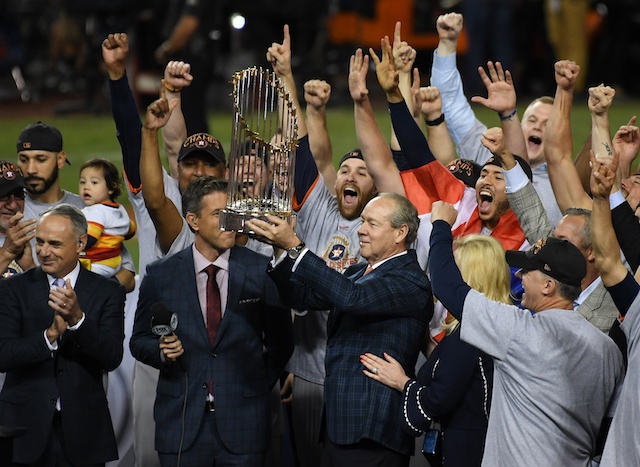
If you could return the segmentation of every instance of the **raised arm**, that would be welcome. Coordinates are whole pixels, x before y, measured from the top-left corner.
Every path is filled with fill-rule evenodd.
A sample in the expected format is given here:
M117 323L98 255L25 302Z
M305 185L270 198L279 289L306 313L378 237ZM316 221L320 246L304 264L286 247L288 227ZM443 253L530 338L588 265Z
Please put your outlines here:
M638 127L634 125L637 117L633 115L627 125L622 125L615 134L612 142L614 150L619 156L619 169L620 175L623 180L629 178L633 172L632 169L633 162L637 157L640 150L640 135Z
M309 135L309 146L319 172L321 173L325 184L327 188L331 193L335 194L336 169L333 165L332 158L333 154L331 141L327 127L326 110L326 106L331 94L331 88L330 84L323 80L309 80L304 85L304 99L307 104L306 109L306 122Z
M458 145L473 128L476 121L475 115L464 93L462 79L456 65L456 51L463 24L463 16L458 13L448 13L438 17L435 26L440 40L434 53L431 71L431 85L440 89L443 105L443 110L448 121L449 130L456 145Z
M117 137L121 147L123 167L125 176L130 190L137 194L141 188L140 176L139 171L141 143L141 131L142 125L136 104L126 76L126 62L129 50L127 34L123 33L109 34L102 44L102 53L109 77L109 86L111 109L117 132Z
M438 88L432 86L424 87L419 87L419 74L416 69L414 73L414 83L412 89L414 112L414 120L416 117L416 108L417 110L417 118L423 117L427 128L427 142L437 160L441 163L446 166L456 158L456 154L455 147L447 126L445 116L442 110L442 102L440 92Z
M296 152L296 157L294 177L294 210L300 210L307 196L317 182L319 174L316 163L310 150L306 122L304 118L298 118L298 135L299 145ZM271 64L274 72L282 81L289 92L299 116L300 108L301 110L291 66L291 49L289 28L286 24L283 29L284 38L282 43L275 42L267 49L266 56L267 61Z
M156 229L158 242L162 251L166 253L180 232L183 219L181 214L173 203L165 194L162 165L160 159L158 139L158 130L166 124L173 109L178 103L175 99L170 106L165 96L165 90L161 88L161 97L147 107L144 125L142 129L142 146L140 162L140 170L141 180L144 187L143 194L145 204Z
M478 71L481 79L487 90L488 97L472 96L471 101L482 105L498 114L504 135L506 146L511 152L519 155L528 161L525 139L517 113L517 98L513 81L511 74L509 70L504 70L500 62L494 63L490 61L486 63L488 74L483 67L478 67Z
M357 49L350 59L349 76L349 90L354 103L354 114L357 139L367 166L368 171L372 178L376 187L379 192L394 192L404 195L404 190L398 169L394 161L389 147L376 121L369 97L369 93L366 83L366 77L369 66L369 57L363 54L362 49ZM387 39L388 52L384 54L386 67L393 68L393 61L390 54L391 50ZM398 90L398 100L402 101L402 96Z
M391 120L404 157L410 168L417 168L433 162L437 162L431 151L423 134L413 118L404 100L398 85L398 77L391 54L391 48L388 37L385 36L381 41L382 59L377 56L374 50L370 48L370 53L376 65L376 74L379 82L386 95L390 110Z
M584 191L590 194L590 180L591 176L590 157L592 136L590 131L574 160L574 166L575 166Z
M588 105L591 113L592 127L591 131L592 137L592 146L595 157L602 156L609 158L613 158L614 154L614 150L611 138L609 119L609 109L613 101L615 94L615 90L608 86L601 85L588 89L589 94ZM620 187L620 174L618 173L613 186L613 191L617 191Z
M407 42L401 39L401 23L399 20L395 25L392 47L392 54L395 68L398 73L398 82L399 88L408 107L411 109L417 124L422 128L422 123L416 111L413 98L413 87L416 80L411 78L413 72L413 78L417 77L417 85L419 88L419 74L417 69L413 70L413 66L417 53ZM395 151L400 150L400 148L392 125L391 129L390 148Z
M570 207L579 207L591 210L591 200L584 190L572 158L573 144L570 117L573 99L573 91L580 67L571 61L563 60L555 63L554 68L555 78L557 85L553 107L546 126L545 134L544 147L551 184L561 213Z
M191 65L181 61L169 61L165 69L162 84L166 91L165 95L170 105L174 100L178 102L175 106L167 123L162 130L163 145L169 162L170 172L172 178L177 179L178 175L178 170L177 157L182 143L186 140L188 135L185 120L181 108L181 90L191 84L193 77L190 73Z
M300 102L298 98L297 90L291 66L291 41L288 24L283 26L283 43L274 42L268 49L266 54L266 58L271 64L274 72L283 82L290 94L295 107L300 115L301 109ZM308 134L307 126L304 118L298 118L298 138L300 139Z
M591 160L592 167L591 190L593 197L593 208L591 218L592 245L594 249L596 266L605 286L610 287L622 282L627 275L627 271L620 259L620 248L612 224L609 197L615 179L618 162L618 158L614 157L610 164L601 163L592 153Z

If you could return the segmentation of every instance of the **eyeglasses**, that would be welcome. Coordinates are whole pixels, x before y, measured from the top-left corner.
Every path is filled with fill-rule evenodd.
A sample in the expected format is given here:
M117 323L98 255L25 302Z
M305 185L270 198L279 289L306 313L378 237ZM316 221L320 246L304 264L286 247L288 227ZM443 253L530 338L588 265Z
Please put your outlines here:
M0 202L4 203L9 201L12 196L17 200L24 200L26 196L26 194L24 190L19 190L14 192L13 192L1 197L0 198Z

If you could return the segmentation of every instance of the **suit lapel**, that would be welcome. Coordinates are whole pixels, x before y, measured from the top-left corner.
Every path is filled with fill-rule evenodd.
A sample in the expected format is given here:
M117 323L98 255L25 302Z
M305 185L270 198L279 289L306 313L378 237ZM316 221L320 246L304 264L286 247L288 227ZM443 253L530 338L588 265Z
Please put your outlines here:
M343 274L353 282L357 282L363 277L365 272L368 265L367 263L359 263L347 269ZM330 312L328 319L327 330L328 334L331 334L332 332L339 323L343 315L341 311L335 308L333 308ZM372 271L370 274L374 273Z
M186 305L183 309L195 323L199 323L198 330L198 335L207 342L209 342L206 323L202 314L202 311L198 296L198 291L196 283L196 275L192 249L190 247L175 255L181 259L176 266L176 277L179 278L181 288L184 292ZM188 318L185 315L185 320Z
M90 297L97 292L90 287L90 283L92 282L90 274L85 268L81 266L77 281L74 288L78 301L78 303L84 312L85 307L82 305L87 302L92 298Z
M32 294L35 309L43 311L38 313L38 317L42 316L42 324L46 324L46 328L50 326L54 317L54 313L53 309L49 307L48 303L49 299L49 285L47 277L40 267L39 267L33 271L33 277L35 286L33 290L29 290L28 293Z
M247 267L244 252L240 249L235 247L231 249L229 260L228 283L227 298L227 302L221 322L214 343L214 347L216 347L227 330L232 323L234 318L233 310L238 306L242 292Z

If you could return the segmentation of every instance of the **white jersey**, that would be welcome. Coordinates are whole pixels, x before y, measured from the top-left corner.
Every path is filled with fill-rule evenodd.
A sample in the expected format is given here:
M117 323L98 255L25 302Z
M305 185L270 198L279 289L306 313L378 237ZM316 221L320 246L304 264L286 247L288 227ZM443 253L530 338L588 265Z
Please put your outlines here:
M141 280L146 273L146 266L151 263L165 256L156 245L156 241L157 235L155 227L144 202L142 189L136 192L132 192L129 186L127 186L128 195L134 211L137 228L137 233L139 248L139 266L138 270ZM169 175L163 167L163 181L165 194L173 203L178 211L182 212L181 196L177 181L169 176Z

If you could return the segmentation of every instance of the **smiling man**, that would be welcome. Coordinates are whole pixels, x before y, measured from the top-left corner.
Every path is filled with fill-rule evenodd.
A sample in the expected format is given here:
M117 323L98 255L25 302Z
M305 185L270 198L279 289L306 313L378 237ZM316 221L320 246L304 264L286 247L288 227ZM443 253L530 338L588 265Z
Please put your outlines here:
M287 254L278 255L275 266L269 272L286 304L297 309L308 309L311 315L330 308L325 364L323 443L321 465L336 467L359 465L407 466L414 447L414 439L400 428L402 400L401 393L367 378L359 358L373 346L381 354L387 352L399 361L407 373L413 374L419 351L423 344L424 332L433 312L433 300L429 280L418 265L415 253L410 247L415 239L419 222L416 209L405 197L394 193L382 193L369 201L362 211L360 225L357 230L361 255L368 262L354 265L341 274L326 264L324 260L311 252L284 220L268 215L268 221L250 220L251 228L275 245L287 250Z
M101 465L118 457L115 435L103 383L103 372L114 371L123 359L125 290L116 281L102 277L80 266L79 255L87 241L87 222L80 209L68 204L60 204L53 207L40 218L36 227L36 252L41 266L0 281L0 319L3 324L0 330L0 370L8 373L0 398L0 425L26 426L27 433L14 441L13 465Z
M35 266L32 256L30 242L35 236L35 227L36 219L24 220L25 188L24 179L20 170L16 165L8 161L0 161L0 277L7 277L22 272Z

